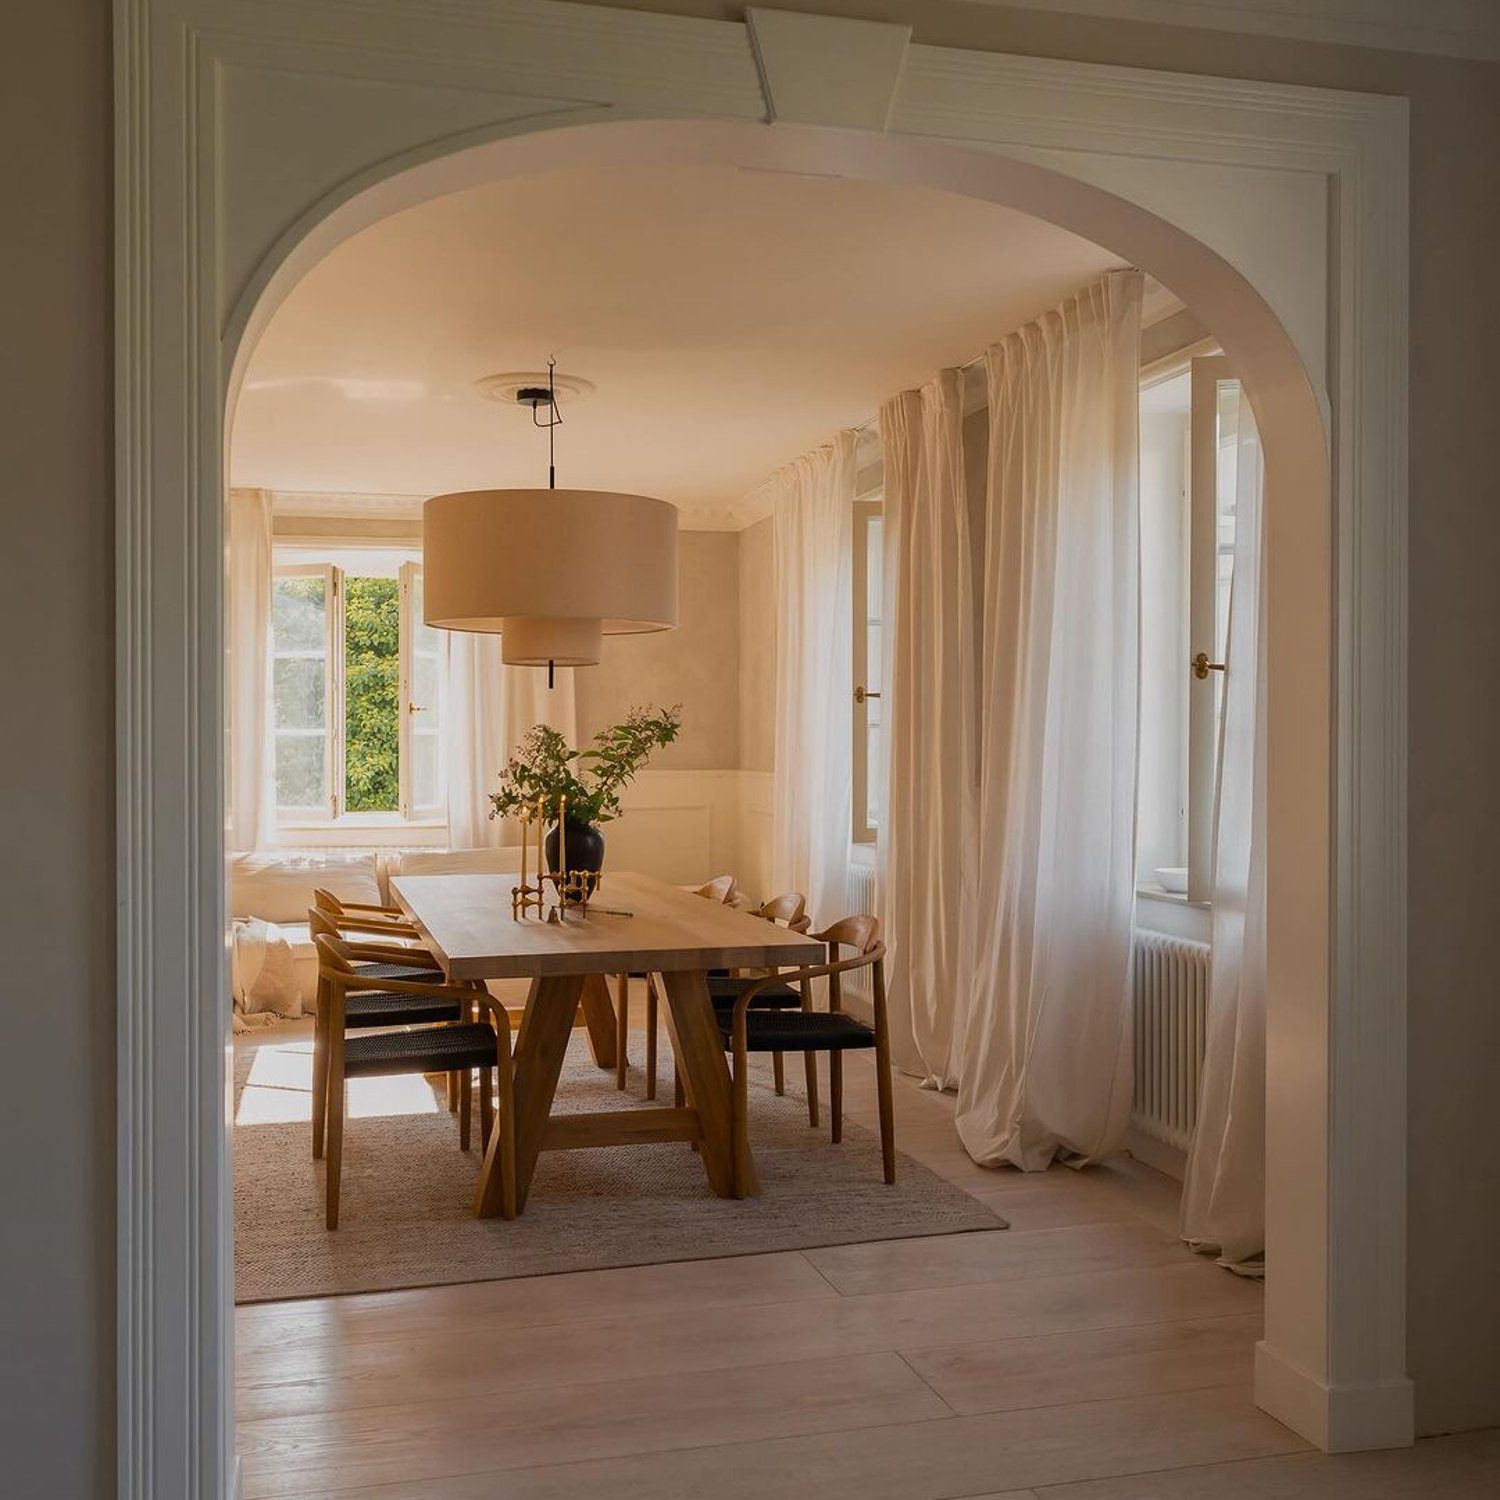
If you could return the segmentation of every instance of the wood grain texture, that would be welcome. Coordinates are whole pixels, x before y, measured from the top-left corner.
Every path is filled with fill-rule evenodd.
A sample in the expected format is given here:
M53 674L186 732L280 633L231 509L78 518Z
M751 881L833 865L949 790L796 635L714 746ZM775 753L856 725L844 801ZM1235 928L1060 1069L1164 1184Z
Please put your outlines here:
M395 877L391 889L451 978L494 979L521 977L793 966L820 962L824 949L812 939L641 874L623 872L607 874L595 906L630 911L624 917L596 908L558 923L511 917L512 875L454 874Z

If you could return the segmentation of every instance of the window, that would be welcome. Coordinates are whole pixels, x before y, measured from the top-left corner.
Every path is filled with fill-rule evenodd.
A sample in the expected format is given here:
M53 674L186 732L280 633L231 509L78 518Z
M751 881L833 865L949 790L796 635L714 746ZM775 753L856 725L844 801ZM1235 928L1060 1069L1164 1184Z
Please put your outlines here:
M1141 400L1141 725L1138 806L1138 885L1144 890L1167 888L1198 902L1209 901L1212 886L1213 830L1223 678L1234 545L1234 500L1239 384L1222 356L1187 360L1143 382Z
M273 585L270 652L275 792L278 820L284 824L432 822L442 816L440 729L441 636L422 622L421 565L409 554L373 549L311 559L300 549L278 549Z
M855 843L874 843L880 825L883 784L883 722L880 686L883 667L882 627L883 538L880 500L869 499L856 502L853 533L854 553L852 574L854 711L853 718L853 791L852 838Z

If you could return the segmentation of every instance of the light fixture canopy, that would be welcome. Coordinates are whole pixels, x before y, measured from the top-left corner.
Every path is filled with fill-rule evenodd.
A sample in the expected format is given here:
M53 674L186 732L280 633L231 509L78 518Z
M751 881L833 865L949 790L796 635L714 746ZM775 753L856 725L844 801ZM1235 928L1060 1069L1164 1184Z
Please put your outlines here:
M675 628L678 618L677 511L669 502L639 495L566 489L472 490L433 497L423 507L424 615L429 626L502 635L502 659L509 665L572 666L597 664L602 635L641 633Z

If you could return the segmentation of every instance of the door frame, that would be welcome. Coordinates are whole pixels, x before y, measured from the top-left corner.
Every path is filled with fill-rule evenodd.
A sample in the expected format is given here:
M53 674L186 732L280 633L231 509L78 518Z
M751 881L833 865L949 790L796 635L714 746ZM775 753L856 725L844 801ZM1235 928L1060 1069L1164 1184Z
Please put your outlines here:
M129 1500L222 1496L234 1486L228 1048L223 855L222 518L225 420L245 354L284 288L329 244L398 204L461 185L492 148L544 163L648 151L747 153L795 169L893 175L981 195L986 174L1010 173L1029 212L1055 199L1067 228L1117 215L1142 265L1178 256L1184 296L1275 311L1282 346L1255 395L1273 490L1275 437L1283 411L1307 434L1309 406L1333 436L1315 506L1268 517L1272 589L1326 608L1327 628L1271 641L1272 672L1295 713L1272 711L1272 772L1321 855L1304 869L1273 854L1267 1230L1274 1254L1255 1399L1324 1448L1386 1446L1411 1441L1413 1392L1405 1374L1407 110L1402 99L916 46L902 27L752 11L749 25L551 2L346 0L328 7L265 0L115 0L118 1031L118 1493ZM1307 318L1251 223L1293 179L1318 194L1335 228L1303 288L1328 299L1326 324ZM806 92L794 62L821 47L848 66L842 89ZM1297 327L1305 350L1333 332L1305 375L1285 360ZM1208 223L1208 201L1228 191L1246 223ZM1202 206L1182 196L1189 171L1201 185Z

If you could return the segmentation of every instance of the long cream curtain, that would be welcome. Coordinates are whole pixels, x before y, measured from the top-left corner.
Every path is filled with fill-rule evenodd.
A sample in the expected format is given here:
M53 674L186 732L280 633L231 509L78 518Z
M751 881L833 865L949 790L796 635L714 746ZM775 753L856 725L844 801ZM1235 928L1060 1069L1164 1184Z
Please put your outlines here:
M770 480L777 624L772 880L777 891L797 890L805 894L814 923L821 926L846 914L852 768L850 696L847 687L852 638L851 553L856 467L854 433L841 432L829 443L777 471Z
M1128 985L1133 909L1138 690L1138 382L1141 275L1114 272L989 350L986 363L990 413L988 515L981 631L981 742L976 888L979 925L962 1046L956 1122L964 1146L978 1162L1041 1169L1057 1156L1092 1160L1117 1147L1127 1123L1132 1087Z
M1211 932L1211 972L1206 1043L1198 1122L1189 1153L1182 1205L1181 1234L1193 1247L1217 1254L1224 1265L1240 1271L1259 1271L1264 1249L1264 1188L1266 985L1266 668L1263 570L1261 566L1263 467L1259 437L1248 400L1240 396L1236 449L1235 534L1215 828L1215 859Z
M975 623L970 529L963 446L963 384L961 372L946 369L919 391L907 391L884 404L878 416L883 448L884 612L884 669L881 686L887 731L885 812L878 845L878 905L889 954L887 964L892 1040L896 1063L934 1088L950 1088L958 1083L973 938L976 812Z
M536 723L549 723L575 745L577 733L573 668L557 669L555 688L547 688L545 669L504 665L499 635L446 631L446 659L443 684L442 723L446 775L449 846L454 849L496 847L517 841L515 827L489 817L489 793L496 789L499 773L526 732Z
M269 491L237 488L229 494L227 580L228 781L226 847L231 852L249 852L265 846L272 829L274 814L269 719L270 704L269 653L273 559L272 506Z

